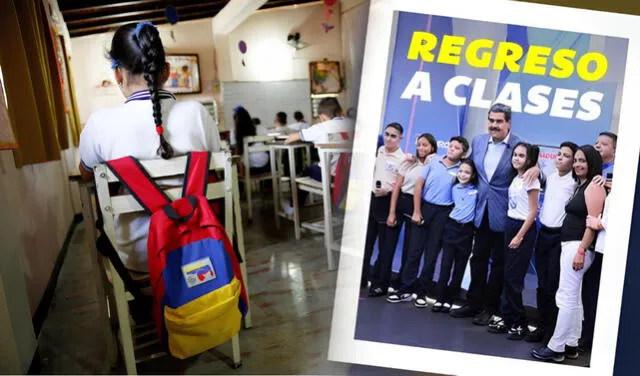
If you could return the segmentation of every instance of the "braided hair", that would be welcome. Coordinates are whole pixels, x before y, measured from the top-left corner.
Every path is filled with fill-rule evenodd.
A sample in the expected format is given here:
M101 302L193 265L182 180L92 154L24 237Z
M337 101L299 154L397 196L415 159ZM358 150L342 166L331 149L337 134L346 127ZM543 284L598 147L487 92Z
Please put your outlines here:
M162 120L161 105L158 91L160 86L162 73L166 63L164 48L158 31L150 22L126 24L117 30L112 40L111 48L108 53L112 61L112 68L122 67L134 75L143 75L149 89L153 108L153 116L160 143L157 153L164 159L170 159L173 155L173 149L165 138Z

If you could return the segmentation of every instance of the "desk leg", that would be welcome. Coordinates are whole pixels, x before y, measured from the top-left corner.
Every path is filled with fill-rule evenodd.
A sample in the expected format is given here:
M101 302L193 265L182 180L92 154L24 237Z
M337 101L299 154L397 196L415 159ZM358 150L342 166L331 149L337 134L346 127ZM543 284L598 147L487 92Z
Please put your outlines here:
M272 183L273 200L276 229L280 229L279 211L280 207L279 202L279 185L278 172L280 172L276 170L276 156L277 154L274 148L269 148Z
M247 263L247 259L245 251L244 242L243 226L242 221L240 203L240 198L237 175L237 169L234 165L232 172L234 175L233 180L233 207L235 219L235 227L239 252L243 260L241 267L241 271L245 287L247 297L248 309L244 319L244 324L245 328L249 328L252 326L251 313L251 307L248 286L249 284L247 271L246 267Z
M291 191L293 211L293 216L295 235L296 240L301 240L300 217L300 210L298 200L298 196L296 178L295 161L295 157L294 148L288 148L289 163L291 183Z
M85 229L85 241L91 264L93 284L95 286L97 295L99 321L102 325L104 330L104 338L106 342L106 358L110 369L116 366L117 360L117 354L115 340L113 333L111 330L111 325L107 311L107 306L106 295L98 257L98 252L95 242L97 238L97 232L95 226L94 208L90 192L92 185L84 183L80 185L79 191L83 214Z
M324 225L325 231L324 236L326 252L327 252L328 266L329 270L335 270L336 267L332 249L333 241L332 201L331 200L331 173L329 159L329 153L322 151L321 150L320 155L321 170L322 174L324 221Z

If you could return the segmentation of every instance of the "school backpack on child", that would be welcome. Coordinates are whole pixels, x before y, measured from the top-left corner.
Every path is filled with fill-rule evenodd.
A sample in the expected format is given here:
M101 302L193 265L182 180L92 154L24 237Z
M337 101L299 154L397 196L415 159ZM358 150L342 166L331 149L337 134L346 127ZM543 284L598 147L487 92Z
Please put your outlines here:
M182 359L201 353L228 341L240 330L241 320L248 308L245 289L238 258L223 226L215 215L206 197L210 159L210 152L190 152L185 173L182 197L172 202L156 184L136 159L132 157L126 157L107 162L108 166L140 204L151 215L147 249L149 271L153 295L153 314L159 338L174 357Z

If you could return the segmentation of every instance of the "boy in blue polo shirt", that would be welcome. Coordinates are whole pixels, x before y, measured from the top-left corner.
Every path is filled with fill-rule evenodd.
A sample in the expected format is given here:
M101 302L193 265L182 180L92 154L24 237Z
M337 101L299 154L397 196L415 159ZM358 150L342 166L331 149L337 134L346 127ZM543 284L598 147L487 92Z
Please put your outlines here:
M433 277L436 260L441 248L444 225L453 207L451 189L460 164L460 159L465 155L469 148L468 142L465 138L457 136L450 139L446 156L441 159L435 159L424 167L424 176L417 178L414 193L414 212L411 220L417 224L415 234L412 232L405 265L401 278L402 286L396 294L404 302L414 292L418 297L414 304L420 308L427 307L426 294L433 289ZM421 257L426 253L423 269L419 279L417 275Z

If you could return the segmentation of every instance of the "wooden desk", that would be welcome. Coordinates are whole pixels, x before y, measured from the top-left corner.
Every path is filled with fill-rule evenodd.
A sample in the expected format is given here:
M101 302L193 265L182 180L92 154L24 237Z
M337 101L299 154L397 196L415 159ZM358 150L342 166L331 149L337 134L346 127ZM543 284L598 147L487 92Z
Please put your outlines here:
M306 164L309 165L311 161L310 148L311 143L299 142L286 144L283 142L268 142L270 157L273 197L276 227L280 229L280 218L281 216L287 219L293 220L294 224L295 237L298 241L301 237L301 227L300 227L298 199L296 192L297 188L296 180L295 149L302 148L306 148ZM292 193L292 205L294 209L293 217L288 215L280 209L280 181L286 181L289 180ZM276 159L279 151L285 151L288 153L290 176L289 178L282 176L285 174L280 174L281 178L278 178L279 172L282 172L282 163L280 159ZM277 162L278 168L275 167Z

